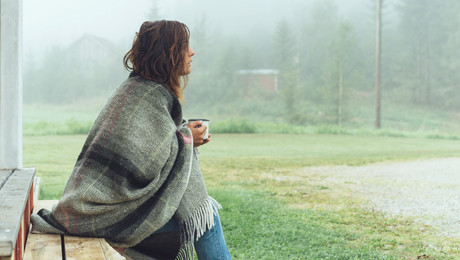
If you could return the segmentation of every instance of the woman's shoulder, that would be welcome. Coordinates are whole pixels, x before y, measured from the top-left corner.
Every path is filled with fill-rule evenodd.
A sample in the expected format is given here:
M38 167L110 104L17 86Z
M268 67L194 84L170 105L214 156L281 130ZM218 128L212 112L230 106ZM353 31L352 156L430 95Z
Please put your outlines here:
M162 84L151 80L148 80L140 76L136 75L130 75L130 77L123 82L114 92L112 98L117 97L124 96L131 99L133 98L146 99L154 99L160 102L173 103L176 98L168 88Z
M134 88L137 88L141 90L141 92L147 92L152 95L157 97L165 99L169 101L174 101L172 100L177 99L174 95L164 84L143 78L142 76L133 74L131 73L129 78L125 82L123 85L126 87L130 86Z
M171 91L167 87L160 83L150 80L148 80L140 76L136 75L130 75L130 77L121 85L117 91L120 94L116 94L118 97L125 96L129 103L145 102L151 106L160 107L165 107L170 113L173 117L180 116L181 112L181 105L179 101ZM146 109L149 108L145 106L142 108Z

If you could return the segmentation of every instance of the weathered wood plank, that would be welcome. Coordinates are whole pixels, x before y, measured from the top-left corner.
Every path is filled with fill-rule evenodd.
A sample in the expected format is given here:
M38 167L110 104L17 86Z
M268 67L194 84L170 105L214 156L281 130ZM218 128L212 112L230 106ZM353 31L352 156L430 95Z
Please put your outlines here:
M63 260L62 254L61 235L53 234L29 234L25 252L24 259L31 260Z
M37 260L63 260L62 256L61 235L53 234L33 234L29 233L26 248L24 259ZM39 210L44 208L50 210L51 210L53 205L57 204L58 200L40 200L35 202L33 213L36 214Z
M93 259L116 260L124 260L126 259L108 245L104 238L90 238L69 236L65 236L66 259L70 260L75 259ZM24 259L40 260L49 259L61 259L56 252L60 250L60 235L30 234L28 240ZM44 208L50 210L52 210L53 205L57 204L59 200L37 200L33 211L35 215L40 209ZM57 241L50 242L51 238L48 236L55 236L53 239ZM48 247L54 247L51 251ZM59 239L59 246L56 246L58 242Z
M34 186L33 201L35 202L39 200L40 191L41 179L40 177L35 177L34 180Z
M114 260L110 251L110 247L105 240L106 239L100 238L99 240L101 247L102 250L104 254L105 258L105 259L110 260Z
M26 225L25 224L24 217L23 215L21 222L21 223L17 237L14 250L14 255L15 253L16 257L11 259L18 260L23 258L24 252L25 239L24 230Z
M29 196L29 192L32 184L35 173L35 168L25 168L20 170L15 170L11 176L8 179L3 187L0 191L0 256L10 256L16 243L16 241L23 217L23 213Z
M6 181L13 171L14 170L8 169L6 170L0 170L0 189L1 189Z
M106 260L106 258L98 238L80 237L73 236L69 236L65 235L64 237L65 251L65 255L67 260L78 260L82 259L101 260Z
M5 256L7 257L3 256L0 256L0 260L13 260L17 257L16 256L13 251L13 254L10 256Z
M47 209L51 211L53 206L54 205L58 203L58 200L37 200L34 205L33 214L37 214L39 210L43 209Z
M126 260L126 258L122 256L105 241L105 239L101 238L99 240L101 244L101 246L104 252L105 256L107 260Z

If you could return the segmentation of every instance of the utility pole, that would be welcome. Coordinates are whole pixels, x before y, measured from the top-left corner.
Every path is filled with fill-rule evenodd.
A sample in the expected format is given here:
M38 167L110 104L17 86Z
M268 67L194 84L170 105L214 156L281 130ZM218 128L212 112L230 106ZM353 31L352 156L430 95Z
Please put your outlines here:
M343 87L343 55L341 55L339 62L339 94L338 109L337 124L340 128L342 125L342 105Z
M381 95L380 82L381 60L381 41L382 31L381 27L382 7L382 1L384 0L377 0L376 21L376 124L376 128L381 128Z

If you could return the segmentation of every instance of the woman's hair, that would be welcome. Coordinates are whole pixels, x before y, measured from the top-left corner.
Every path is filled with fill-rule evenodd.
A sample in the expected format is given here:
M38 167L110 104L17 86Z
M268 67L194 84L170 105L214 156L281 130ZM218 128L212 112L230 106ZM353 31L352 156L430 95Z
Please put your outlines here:
M138 33L136 33L131 50L123 57L124 65L127 70L131 70L136 74L141 76L146 79L154 81L163 84L170 89L173 94L181 101L183 101L183 90L185 89L188 79L187 75L183 75L186 67L186 53L188 52L190 31L185 24L175 21L161 20L152 22L148 21L142 24Z

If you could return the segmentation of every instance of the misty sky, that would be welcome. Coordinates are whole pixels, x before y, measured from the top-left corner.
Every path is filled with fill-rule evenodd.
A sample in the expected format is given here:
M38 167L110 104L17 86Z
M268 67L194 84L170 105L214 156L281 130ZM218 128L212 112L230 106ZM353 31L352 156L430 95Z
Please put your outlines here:
M85 33L88 33L108 39L117 44L129 46L135 33L143 21L147 20L147 15L152 5L152 0L80 0L76 1L62 0L42 0L38 1L24 0L24 54L40 57L44 51L54 45L66 47ZM308 16L308 10L317 0L237 0L227 1L205 0L157 0L161 18L181 21L185 23L193 30L193 26L199 17L205 15L209 23L214 29L221 30L226 33L241 33L260 28L266 29L273 26L278 21L284 18L291 19L296 16L299 20ZM365 9L365 3L370 0L335 0L341 15L346 16L363 13Z

